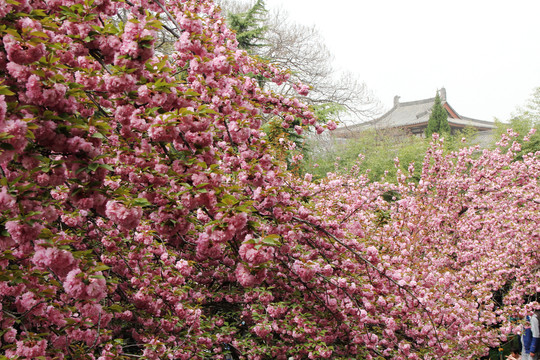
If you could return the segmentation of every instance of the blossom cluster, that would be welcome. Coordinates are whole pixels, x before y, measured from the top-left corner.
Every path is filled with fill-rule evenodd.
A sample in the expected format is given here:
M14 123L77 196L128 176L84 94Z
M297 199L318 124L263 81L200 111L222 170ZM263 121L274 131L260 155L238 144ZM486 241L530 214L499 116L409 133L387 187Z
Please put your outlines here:
M532 301L538 293L538 220L540 163L536 154L514 162L515 146L505 153L495 149L476 156L473 148L446 156L435 142L426 159L419 184L400 172L398 185L370 183L363 174L334 175L316 184L308 174L301 179L291 174L269 144L261 128L264 118L274 118L286 129L296 121L322 132L312 112L297 98L288 98L258 86L261 75L278 84L288 81L288 72L240 50L218 7L209 0L0 1L0 352L12 359L192 359L236 357L246 359L318 359L322 358L465 359L480 356L514 330L508 319L540 305ZM160 31L175 39L171 47L159 48ZM309 88L297 84L300 96ZM512 141L510 133L500 143Z

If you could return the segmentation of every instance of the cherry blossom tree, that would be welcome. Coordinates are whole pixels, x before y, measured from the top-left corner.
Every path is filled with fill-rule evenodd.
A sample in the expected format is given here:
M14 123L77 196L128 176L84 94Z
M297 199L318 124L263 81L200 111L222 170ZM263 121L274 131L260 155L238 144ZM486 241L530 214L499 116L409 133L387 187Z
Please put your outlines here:
M398 170L399 184L371 183L362 174L336 175L321 183L291 175L284 164L274 157L260 129L264 113L282 116L284 128L297 118L308 126L322 126L297 96L286 97L259 87L254 74L280 85L290 80L288 72L259 61L241 50L212 1L106 0L6 1L0 5L0 170L0 346L5 357L12 359L309 359L467 359L484 354L514 329L509 320L537 306L538 260L538 156L527 154L522 162L512 162L518 143L507 151L485 151L477 160L469 148L445 157L436 141L425 159L421 181L416 185ZM155 50L156 33L163 29L176 39L173 53L165 55ZM510 134L501 141L511 144ZM127 21L118 21L120 11Z

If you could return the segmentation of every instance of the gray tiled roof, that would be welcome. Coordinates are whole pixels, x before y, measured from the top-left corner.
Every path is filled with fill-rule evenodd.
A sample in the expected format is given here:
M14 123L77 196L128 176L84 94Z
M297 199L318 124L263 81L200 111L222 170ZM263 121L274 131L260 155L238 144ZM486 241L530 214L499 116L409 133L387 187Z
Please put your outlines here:
M350 126L346 128L339 128L334 131L334 135L339 136L341 132L344 134L368 128L377 128L381 129L388 128L404 127L427 126L431 111L436 98L432 98L421 100L401 103L398 101L399 97L395 97L394 107L386 113L378 118L361 124ZM450 125L456 127L465 127L470 126L482 130L487 130L494 129L496 125L492 122L465 117L458 114L446 101L446 91L441 89L442 94L441 99L443 105L447 105L457 117L449 116L448 119Z
M423 100L403 103L399 103L396 105L389 111L381 117L372 121L373 126L388 128L389 127L402 127L427 122L434 103L434 99L429 99L427 100Z
M381 117L372 121L371 124L373 126L386 128L391 127L404 127L428 122L435 99L434 97L429 99L409 102L398 103L389 111ZM454 111L459 118L449 117L448 118L449 123L459 126L470 126L490 129L495 128L494 123L487 121L470 118L461 116ZM453 111L453 108L443 100L442 105L447 104Z

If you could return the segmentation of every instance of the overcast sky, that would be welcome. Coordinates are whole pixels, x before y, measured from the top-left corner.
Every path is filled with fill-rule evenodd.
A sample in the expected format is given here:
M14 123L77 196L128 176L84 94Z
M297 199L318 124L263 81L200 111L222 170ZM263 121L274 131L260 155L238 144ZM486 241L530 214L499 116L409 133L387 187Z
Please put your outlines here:
M400 95L402 102L434 97L437 88L446 87L448 103L461 115L483 120L508 119L517 106L523 105L535 87L540 86L540 0L456 0L450 1L426 0L266 0L267 9L280 8L288 12L290 20L306 25L316 25L333 55L336 68L355 72L362 79L384 106L385 110L392 106L394 95Z

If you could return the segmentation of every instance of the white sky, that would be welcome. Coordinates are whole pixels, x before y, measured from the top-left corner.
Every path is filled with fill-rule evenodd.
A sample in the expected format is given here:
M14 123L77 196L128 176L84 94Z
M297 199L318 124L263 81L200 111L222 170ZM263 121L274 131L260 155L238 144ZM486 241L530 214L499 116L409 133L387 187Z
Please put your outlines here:
M540 0L455 0L449 1L427 0L266 0L267 9L280 8L288 12L290 20L305 25L315 25L325 40L328 48L334 55L334 64L336 68L355 72L382 103L386 111L392 106L394 95L399 95L402 102L418 100L433 97L438 88L446 87L448 103L461 115L484 120L493 120L495 116L504 122L517 107L523 105L535 87L540 86Z

